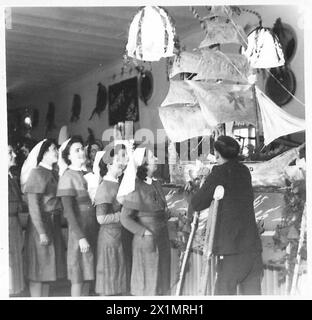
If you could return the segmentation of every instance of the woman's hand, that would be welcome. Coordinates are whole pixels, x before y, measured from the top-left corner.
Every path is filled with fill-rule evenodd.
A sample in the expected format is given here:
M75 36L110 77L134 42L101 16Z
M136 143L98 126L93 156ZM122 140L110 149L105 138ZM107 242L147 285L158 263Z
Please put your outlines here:
M90 247L90 246L86 238L83 238L79 240L79 244L80 250L82 253L85 253L89 251Z
M150 231L146 229L143 235L144 236L149 236L153 235L151 231L150 233Z
M49 243L49 239L47 235L48 234L40 234L40 244L44 246L48 245Z

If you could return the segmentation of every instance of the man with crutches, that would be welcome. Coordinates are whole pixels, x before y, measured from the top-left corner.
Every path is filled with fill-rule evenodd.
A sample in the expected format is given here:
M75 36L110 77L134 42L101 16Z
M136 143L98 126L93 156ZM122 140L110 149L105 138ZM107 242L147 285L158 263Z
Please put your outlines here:
M253 191L251 181L251 176L248 168L237 160L240 148L237 141L231 137L227 136L219 136L214 145L217 164L213 168L202 186L191 198L190 205L192 210L199 212L209 207L212 201L217 186L223 186L224 190L223 199L219 200L217 209L213 240L212 253L217 259L217 265L216 269L217 275L213 293L219 295L233 295L237 294L254 295L261 295L261 280L263 275L262 252L262 246L255 218L253 203Z

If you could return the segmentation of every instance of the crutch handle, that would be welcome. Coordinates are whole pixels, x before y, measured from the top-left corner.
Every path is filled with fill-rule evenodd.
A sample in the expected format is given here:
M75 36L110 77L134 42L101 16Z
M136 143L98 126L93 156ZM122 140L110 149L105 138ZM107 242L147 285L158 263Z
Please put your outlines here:
M224 187L222 185L218 185L215 189L214 194L213 196L214 200L219 200L223 199L224 195Z

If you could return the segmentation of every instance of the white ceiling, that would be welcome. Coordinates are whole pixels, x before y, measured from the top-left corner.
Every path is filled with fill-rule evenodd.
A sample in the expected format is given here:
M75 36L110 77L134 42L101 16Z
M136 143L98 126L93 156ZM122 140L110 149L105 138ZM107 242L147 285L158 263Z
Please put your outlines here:
M5 14L10 18L6 22L6 44L7 90L10 95L17 96L22 96L27 93L58 85L101 66L109 65L116 61L121 61L127 41L128 29L134 14L138 11L138 7L46 7L42 8L36 7L15 7ZM193 16L188 7L165 7L175 20L177 33L180 37L192 30L200 27L198 22ZM207 12L205 7L196 7L204 16Z

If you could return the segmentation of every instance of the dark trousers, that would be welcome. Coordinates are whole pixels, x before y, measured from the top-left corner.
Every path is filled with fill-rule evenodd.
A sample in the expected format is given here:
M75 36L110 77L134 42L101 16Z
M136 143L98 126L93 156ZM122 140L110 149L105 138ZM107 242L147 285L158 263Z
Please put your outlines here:
M261 282L263 275L263 266L261 252L257 252L253 253L249 253L229 255L219 256L217 264L217 277L215 287L215 295L234 295L238 294L243 295L261 295Z

